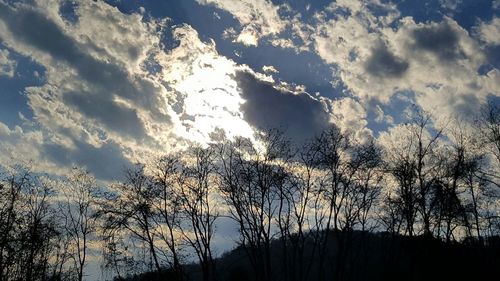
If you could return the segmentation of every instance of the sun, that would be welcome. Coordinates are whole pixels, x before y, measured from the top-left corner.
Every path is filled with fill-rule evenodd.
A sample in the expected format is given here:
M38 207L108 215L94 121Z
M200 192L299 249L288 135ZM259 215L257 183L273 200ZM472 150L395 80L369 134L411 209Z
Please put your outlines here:
M192 63L191 73L187 76L174 87L182 98L182 112L175 130L177 134L186 139L203 144L210 142L210 134L217 130L223 130L228 138L241 137L252 138L254 134L254 129L245 121L241 107L246 101L241 97L241 92L234 78L237 70L235 63L228 59L210 54L202 54Z

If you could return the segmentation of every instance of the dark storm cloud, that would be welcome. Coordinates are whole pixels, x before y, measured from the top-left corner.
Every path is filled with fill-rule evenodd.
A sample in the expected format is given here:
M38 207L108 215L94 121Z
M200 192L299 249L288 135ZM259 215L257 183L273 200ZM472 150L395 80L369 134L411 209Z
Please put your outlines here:
M101 121L103 126L111 130L131 136L131 125L133 129L133 136L139 139L145 135L145 131L135 113L124 109L115 103L113 95L118 95L130 101L136 106L148 110L156 120L169 122L169 117L160 112L156 105L160 104L156 94L158 90L152 82L142 78L130 77L125 69L118 65L96 59L84 51L83 46L67 35L53 22L48 19L42 14L29 8L19 7L15 10L5 5L0 2L0 20L4 22L12 33L15 34L15 38L20 41L50 55L54 59L61 61L72 67L78 72L79 78L87 82L93 94L83 93L64 93L68 95L65 99L74 108L91 118ZM117 117L109 116L112 112L118 113ZM120 122L119 117L127 117ZM91 110L90 106L99 107Z
M402 77L408 68L409 64L405 61L397 57L389 51L385 43L380 43L371 50L371 54L365 63L364 67L367 72L374 76L381 77Z
M464 57L464 54L459 45L459 35L448 22L441 22L443 23L420 27L412 32L412 36L414 40L414 47L435 54L441 61L450 61Z
M246 101L242 106L242 110L245 120L255 127L261 129L278 128L283 129L291 138L300 142L322 131L328 125L329 117L322 104L318 101L305 94L294 94L279 90L273 87L271 83L259 80L251 73L239 71L236 75L236 80L242 92L242 96Z
M98 148L84 142L79 141L75 141L76 149L70 149L58 144L44 144L43 149L46 155L53 161L61 166L65 166L68 167L74 165L85 167L97 178L103 180L115 180L121 177L125 168L132 166L132 163L127 160L123 155L119 146L113 143L107 143Z

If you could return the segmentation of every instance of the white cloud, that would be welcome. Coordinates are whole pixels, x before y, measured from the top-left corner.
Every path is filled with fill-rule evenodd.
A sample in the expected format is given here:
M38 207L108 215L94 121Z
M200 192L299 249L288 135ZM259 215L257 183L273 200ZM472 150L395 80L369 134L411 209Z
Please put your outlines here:
M439 0L440 6L443 8L448 9L453 11L458 9L462 3L462 0Z
M500 19L499 17L495 17L489 22L481 22L481 23L477 29L477 30L482 41L483 41L487 44L494 45L500 45Z
M160 80L175 91L176 96L174 106L176 113L172 118L175 134L186 139L197 140L203 143L209 142L211 133L218 129L224 130L228 137L240 136L253 137L253 130L240 113L240 108L245 101L241 98L237 83L233 78L238 67L235 62L219 55L216 50L214 41L207 45L200 41L197 32L189 26L181 26L174 30L174 37L180 40L180 45L169 53L159 53L157 59L163 67Z
M11 78L14 77L15 70L17 65L16 61L10 57L10 54L8 50L4 49L0 49L0 76L6 76Z
M234 42L238 42L246 46L256 46L258 45L259 35L257 31L255 29L246 27L239 33L234 40Z
M377 104L390 102L394 95L401 92L412 93L412 101L427 111L438 111L437 116L472 116L489 94L498 95L500 73L496 68L483 75L478 74L478 70L487 60L484 49L472 36L453 19L445 17L439 22L416 23L411 17L402 18L395 4L385 1L374 0L366 1L346 1L342 0L333 2L322 11L317 12L310 20L304 21L298 12L292 19L291 29L294 36L302 41L302 45L295 46L285 38L274 38L270 41L276 46L284 48L293 48L298 51L310 50L317 53L325 62L332 65L332 84L341 81L353 96L362 103L373 108L365 109L378 114L379 120L389 124L393 122L392 112L384 113ZM498 44L498 18L482 24L477 29L482 40L488 44ZM461 1L441 1L441 5L451 9L458 9ZM286 43L273 43L283 39Z
M367 127L368 122L367 119L367 114L365 109L360 103L355 100L351 98L345 98L337 100L331 102L332 110L333 114L332 117L332 123L336 124L342 131L351 135L357 140L361 142L368 140L372 133Z
M277 84L271 76L255 72L246 65L238 65L233 61L219 55L213 42L207 44L200 41L197 32L189 26L177 27L173 36L181 39L179 47L168 53L158 54L158 61L164 66L161 76L161 80L176 92L174 108L177 114L172 118L175 134L186 139L208 142L212 133L217 130L223 130L228 137L241 136L252 139L254 135L254 129L282 126L292 135L297 136L297 132L307 135L308 131L315 132L321 126L328 122L327 113L321 102L304 93L301 87L284 89L281 84ZM267 66L262 69L268 74L278 70L271 66ZM306 116L297 115L297 111L310 114Z
M265 65L262 67L262 71L266 73L279 73L279 71L273 66L271 65L267 66L269 65Z
M390 116L384 113L383 109L379 106L381 105L376 105L374 109L373 108L374 115L375 113L374 121L378 123L386 123L391 125L394 124L394 119Z
M52 155L51 160L67 166L71 156L94 163L73 163L81 165L97 165L100 160L92 157L104 153L118 161L114 165L121 167L120 161L134 161L179 145L178 138L173 129L175 113L172 107L175 102L175 90L164 84L159 73L148 68L149 63L160 63L154 59L162 52L160 45L160 33L165 27L163 22L143 21L142 15L136 14L127 15L102 2L79 2L76 11L79 20L74 23L66 23L58 13L58 3L40 1L30 6L19 4L12 6L1 4L0 21L0 38L6 46L44 66L46 84L24 89L35 120L42 130L48 132L39 150ZM189 69L189 62L184 58L178 59L187 62L179 68ZM96 155L81 158L82 150ZM160 69L169 65L170 61L164 61L165 65L159 65ZM35 36L41 29L45 37ZM177 38L183 41L194 38ZM41 155L31 154L35 159ZM192 44L187 42L182 47Z
M338 1L329 7L330 13L342 9L351 10L346 16L339 15L327 20L325 14L317 16L318 21L315 27L314 48L318 55L327 63L334 65L338 68L332 79L340 78L354 96L365 104L372 104L373 100L383 103L388 103L394 94L402 91L415 93L415 102L424 109L430 111L438 111L442 115L472 115L489 94L498 94L499 84L499 72L495 69L484 75L478 75L478 69L485 61L485 55L479 44L461 27L452 19L446 17L440 22L417 23L410 17L403 18L395 24L389 25L398 13L394 6L379 4L386 9L386 16L376 17L368 7L359 1Z
M22 153L53 166L83 165L102 178L116 177L122 167L138 160L146 161L149 157L183 147L187 142L194 141L204 143L209 142L213 131L223 130L228 137L241 136L253 138L255 124L262 125L265 120L255 115L245 116L242 108L254 114L263 98L285 102L282 112L294 112L292 106L300 106L304 111L323 106L305 93L298 96L275 89L272 77L254 72L248 66L240 65L218 54L214 42L203 43L194 29L187 25L168 27L164 21L145 21L142 14L122 14L119 10L101 2L80 2L76 7L77 22L68 22L59 15L58 2L39 0L33 5L16 4L11 7L0 3L0 38L7 47L45 67L44 85L27 87L25 91L35 124L11 131L2 126L3 135L0 140L17 138L21 144L30 135L38 136L38 142L27 145L38 153ZM161 45L161 32L171 32L178 46L166 52ZM309 118L295 118L293 128L299 130L303 124L318 122ZM267 98L248 91L264 86L271 94ZM244 88L238 79L244 71L248 78ZM270 27L260 35L276 32ZM15 153L19 147L7 146ZM36 36L42 29L44 38ZM322 110L317 116L328 116Z
M40 148L44 141L44 136L42 132L37 130L27 131L23 130L20 126L16 126L12 129L0 121L0 138L1 142L0 149L0 165L6 167L21 163L29 163L32 159L37 159L36 166L37 164L36 171L53 172L62 171L56 168L56 166L47 161L41 153Z
M297 53L301 51L306 50L305 48L300 48L295 45L292 40L283 38L272 38L270 42L273 46L278 47L285 49L289 48L290 49L294 49Z
M257 46L259 39L266 36L277 35L285 29L286 24L280 17L278 12L280 7L275 5L269 0L195 0L202 5L209 5L211 4L232 14L234 18L238 20L242 28L241 32L238 34L233 34L235 42L238 42L248 46ZM229 33L225 35L231 35Z

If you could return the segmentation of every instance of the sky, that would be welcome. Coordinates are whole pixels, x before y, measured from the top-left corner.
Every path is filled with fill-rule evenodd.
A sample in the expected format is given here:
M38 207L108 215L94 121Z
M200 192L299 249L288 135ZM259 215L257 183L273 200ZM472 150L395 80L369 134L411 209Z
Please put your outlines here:
M281 128L297 143L307 140L333 123L363 142L370 136L377 137L404 123L410 109L416 108L433 113L435 124L452 117L471 121L485 102L500 103L500 0L337 0L204 0L132 1L0 0L0 167L30 160L35 169L63 175L73 166L85 167L98 179L107 181L120 179L124 168L137 162L182 148L191 143L208 144L215 134L223 132L229 139L238 136L252 138L256 132L270 128Z

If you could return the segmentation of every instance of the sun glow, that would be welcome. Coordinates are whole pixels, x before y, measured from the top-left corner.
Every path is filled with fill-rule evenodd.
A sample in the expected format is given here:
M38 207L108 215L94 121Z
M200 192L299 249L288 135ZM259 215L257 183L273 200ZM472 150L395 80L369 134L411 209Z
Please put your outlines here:
M210 140L210 134L219 129L223 130L228 138L233 138L237 136L252 138L254 133L253 129L243 118L243 114L240 109L245 100L240 95L237 83L234 79L235 69L235 63L225 58L215 57L211 54L206 54L198 57L192 65L191 74L177 84L175 88L183 97L182 106L182 112L179 118L179 125L176 132L184 138L202 143L208 143Z

